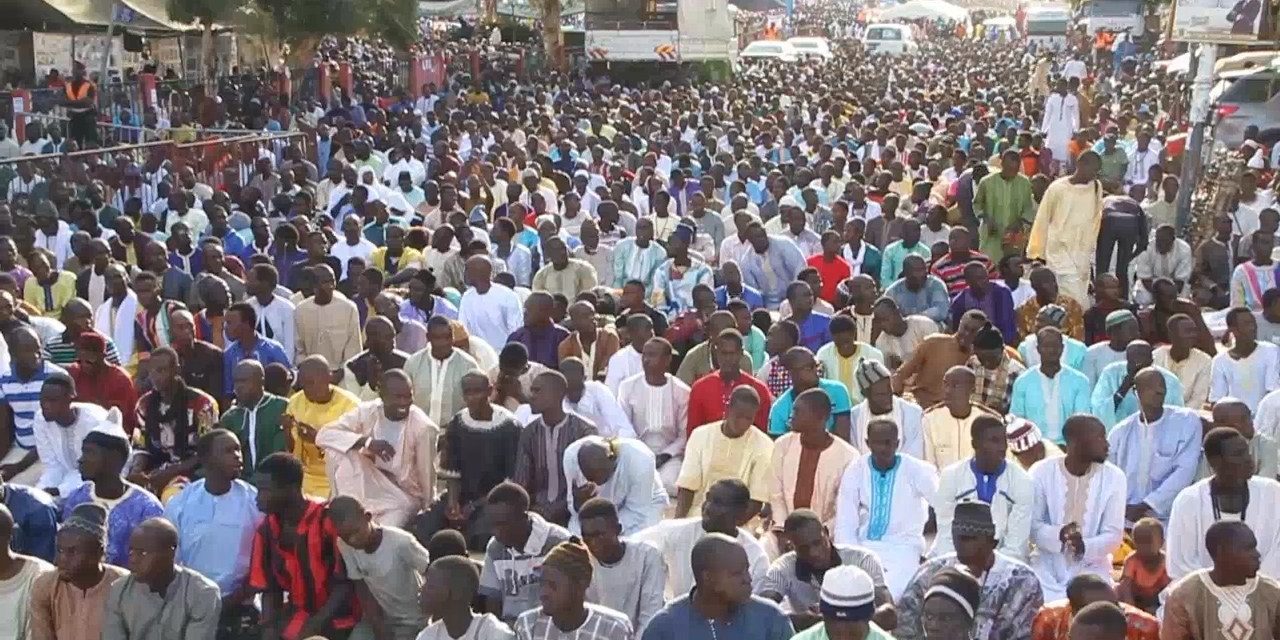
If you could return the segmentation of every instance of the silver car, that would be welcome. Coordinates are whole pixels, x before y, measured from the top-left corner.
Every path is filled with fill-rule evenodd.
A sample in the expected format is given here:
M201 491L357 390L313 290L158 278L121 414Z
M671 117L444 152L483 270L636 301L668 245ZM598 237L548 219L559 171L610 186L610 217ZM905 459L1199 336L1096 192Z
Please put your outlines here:
M1213 139L1232 148L1238 147L1243 141L1246 128L1252 125L1257 127L1264 138L1280 133L1280 70L1269 69L1245 70L1223 73L1210 95L1216 122L1213 133Z

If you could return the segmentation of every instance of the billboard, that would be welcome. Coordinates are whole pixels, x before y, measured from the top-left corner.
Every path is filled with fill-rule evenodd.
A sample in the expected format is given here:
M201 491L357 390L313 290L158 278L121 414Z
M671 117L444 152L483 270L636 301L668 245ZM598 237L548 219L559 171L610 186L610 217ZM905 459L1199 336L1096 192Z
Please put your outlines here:
M1172 36L1174 40L1188 42L1227 43L1251 43L1260 39L1267 7L1263 0L1177 0L1174 9Z

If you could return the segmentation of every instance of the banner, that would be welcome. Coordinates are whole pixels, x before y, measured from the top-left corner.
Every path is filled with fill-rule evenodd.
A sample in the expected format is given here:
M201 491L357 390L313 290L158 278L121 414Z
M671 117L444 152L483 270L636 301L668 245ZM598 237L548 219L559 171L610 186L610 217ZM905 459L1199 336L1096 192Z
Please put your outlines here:
M1251 43L1259 40L1264 16L1268 5L1261 0L1177 0L1174 8L1172 38L1177 41L1215 43Z

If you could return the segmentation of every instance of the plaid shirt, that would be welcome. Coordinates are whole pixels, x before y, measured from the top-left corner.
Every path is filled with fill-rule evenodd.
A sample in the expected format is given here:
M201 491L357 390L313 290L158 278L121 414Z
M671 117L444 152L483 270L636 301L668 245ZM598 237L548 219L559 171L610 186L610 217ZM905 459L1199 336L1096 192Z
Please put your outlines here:
M984 405L1000 414L1008 413L1014 382L1019 374L1025 371L1026 367L1005 353L999 366L989 370L983 366L976 356L971 356L966 365L975 372L976 382L971 398L972 402Z

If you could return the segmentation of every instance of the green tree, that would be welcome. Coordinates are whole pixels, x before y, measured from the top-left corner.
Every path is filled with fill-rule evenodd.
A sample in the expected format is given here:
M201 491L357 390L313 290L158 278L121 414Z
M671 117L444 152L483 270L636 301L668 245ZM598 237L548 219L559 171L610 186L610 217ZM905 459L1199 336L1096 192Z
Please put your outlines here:
M216 24L229 22L241 4L240 0L167 0L166 7L170 20L183 23L198 23L202 30L201 53L202 66L206 83L211 83L216 76L216 57L214 53L213 32Z

